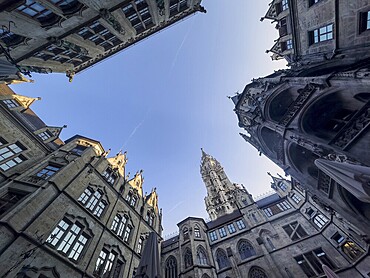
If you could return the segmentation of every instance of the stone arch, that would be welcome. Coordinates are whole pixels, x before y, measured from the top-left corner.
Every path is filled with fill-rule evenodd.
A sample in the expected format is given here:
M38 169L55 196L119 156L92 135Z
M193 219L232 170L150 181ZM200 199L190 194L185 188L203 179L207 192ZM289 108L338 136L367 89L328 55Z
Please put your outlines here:
M338 185L338 191L341 198L346 205L357 215L359 215L370 221L370 204L368 203L363 202L358 199L344 188L342 186Z
M297 98L299 94L296 88L292 87L282 91L276 94L273 97L266 107L267 107L267 114L270 119L275 122L279 123L283 118L286 114L290 106Z
M282 136L278 133L268 128L264 127L260 130L261 143L262 142L268 152L268 155L272 157L274 159L282 159L282 148L283 140Z
M335 136L364 105L363 99L366 95L359 96L359 99L353 96L353 92L343 90L329 93L317 99L308 106L303 112L300 118L300 126L303 132L324 140L328 141L332 140Z
M257 254L254 248L250 242L247 240L243 239L239 241L237 245L238 251L241 259L244 260Z
M230 267L230 262L227 256L225 251L223 249L219 248L216 252L216 260L218 264L219 269L224 269L222 268Z
M265 272L262 268L256 266L252 266L250 270L249 271L248 278L268 278L268 277Z
M314 181L318 179L319 171L319 169L315 166L314 161L319 158L318 156L313 153L309 150L295 143L291 143L288 148L288 150L287 154L291 165L300 173L304 176L308 178L311 178L311 181Z
M268 251L272 251L276 249L271 239L273 236L272 232L270 230L266 229L261 229L259 232L259 236L262 240L265 246Z
M212 278L207 274L203 274L201 278Z
M171 255L172 256L169 256L165 262L165 278L177 278L178 276L178 272L177 261L175 257Z
M201 265L208 265L208 262L207 253L203 246L199 245L197 248L196 255L197 259L197 263Z
M193 266L193 258L192 253L190 249L191 248L186 248L184 254L184 263L185 269L190 267Z

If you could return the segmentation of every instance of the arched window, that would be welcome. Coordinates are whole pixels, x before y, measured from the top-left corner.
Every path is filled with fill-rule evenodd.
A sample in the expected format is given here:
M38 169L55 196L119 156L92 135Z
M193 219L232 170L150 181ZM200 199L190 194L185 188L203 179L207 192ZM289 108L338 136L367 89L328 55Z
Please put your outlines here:
M117 214L114 218L113 221L111 228L111 230L126 242L128 242L130 238L131 233L133 229L132 222L130 225L129 221L129 217L126 215Z
M203 265L208 265L206 253L204 249L200 245L197 250L197 260L198 264Z
M228 258L227 257L226 253L222 249L218 249L216 253L216 259L220 270L221 269L231 266Z
M146 216L145 220L146 220L147 223L151 226L155 225L154 224L154 220L155 218L153 210L148 210Z
M165 278L177 278L178 276L177 267L177 263L176 259L172 256L171 256L166 260L165 267Z
M189 238L189 231L187 227L186 226L183 230L183 234L184 240L190 239Z
M78 200L79 202L83 204L85 208L92 212L92 214L98 217L100 217L102 214L104 210L107 205L107 201L102 198L104 198L104 194L100 189L94 190L93 188L89 187L85 189L85 190L81 195Z
M272 242L270 238L268 237L267 236L266 241L268 245L271 250L275 250L275 247Z
M258 267L252 267L249 272L248 278L268 278L268 277L264 271L264 270Z
M194 235L196 238L200 238L201 236L200 232L200 228L196 225L195 224L194 231Z
M241 259L243 260L255 255L256 255L256 253L253 247L249 242L245 240L241 240L238 245L238 249Z
M101 251L97 260L96 263L94 271L94 275L98 277L122 277L124 269L125 261L119 249L115 248L113 249L105 247Z
M185 268L187 268L193 265L193 261L192 254L189 248L187 248L184 255L184 262Z
M130 190L126 197L126 201L131 205L129 206L135 207L138 199L137 195L131 191Z

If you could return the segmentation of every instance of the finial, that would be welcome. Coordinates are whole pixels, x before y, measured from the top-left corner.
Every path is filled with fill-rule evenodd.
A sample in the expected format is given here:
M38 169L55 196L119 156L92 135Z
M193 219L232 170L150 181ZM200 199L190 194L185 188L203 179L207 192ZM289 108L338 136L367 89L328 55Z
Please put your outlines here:
M63 125L62 129L63 128L67 128L67 125Z
M273 177L271 173L269 172L267 172L268 175L272 177Z

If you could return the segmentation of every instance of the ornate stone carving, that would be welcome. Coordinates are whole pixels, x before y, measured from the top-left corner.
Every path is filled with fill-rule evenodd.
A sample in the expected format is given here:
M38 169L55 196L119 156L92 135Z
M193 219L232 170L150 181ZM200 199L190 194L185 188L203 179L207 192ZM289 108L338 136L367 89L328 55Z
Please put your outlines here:
M48 40L59 47L65 48L63 49L67 50L71 50L77 53L84 55L88 55L88 51L85 48L70 42L66 41L67 40L62 40L55 37L50 37Z
M164 0L156 0L157 8L159 9L159 13L162 17L165 13L165 5Z
M303 89L299 89L298 92L299 94L297 98L289 107L287 111L280 122L281 125L287 126L296 114L300 110L302 106L308 99L317 89L322 87L320 85L309 83L311 84L306 85Z
M108 9L101 9L99 12L102 18L108 23L118 32L122 34L125 34L125 30L118 21L112 14Z
M366 104L359 112L357 112L353 119L348 123L346 125L341 131L330 143L342 149L346 149L356 138L358 138L363 131L370 126L370 105Z

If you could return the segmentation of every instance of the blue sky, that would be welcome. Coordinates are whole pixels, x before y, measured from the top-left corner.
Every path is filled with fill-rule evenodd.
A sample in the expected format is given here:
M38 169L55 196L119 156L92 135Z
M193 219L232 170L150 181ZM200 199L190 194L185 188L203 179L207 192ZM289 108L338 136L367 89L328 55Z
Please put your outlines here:
M231 181L244 184L251 193L256 196L270 190L270 178L265 172L283 173L264 156L260 157L255 149L246 143L238 134L241 130L238 126L233 104L227 97L242 89L251 79L269 74L276 69L284 67L284 63L273 61L264 51L271 48L278 35L272 24L267 21L261 23L259 19L267 12L269 0L250 1L244 0L204 0L203 5L207 10L206 14L198 13L76 76L71 84L63 74L33 75L36 83L15 85L13 89L19 94L35 97L41 96L42 100L33 104L32 108L48 125L57 126L68 125L60 137L65 140L77 133L100 141L106 149L111 148L113 154L122 149L128 151L127 171L133 174L139 169L144 169L144 190L150 192L152 187L157 187L160 206L163 210L164 235L178 230L176 224L188 216L208 217L203 203L206 191L199 172L201 147L220 161Z

